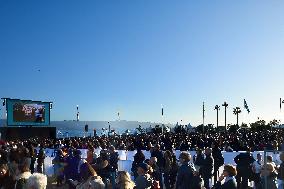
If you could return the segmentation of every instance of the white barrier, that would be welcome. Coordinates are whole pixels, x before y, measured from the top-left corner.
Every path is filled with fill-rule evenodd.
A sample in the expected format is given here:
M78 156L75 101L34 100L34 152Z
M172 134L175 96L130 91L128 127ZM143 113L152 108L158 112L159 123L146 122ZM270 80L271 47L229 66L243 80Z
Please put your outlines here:
M138 152L136 151L117 150L120 159L118 163L118 169L119 171L124 170L130 172L131 172L131 167L134 160L134 155ZM55 149L45 149L46 157L44 161L45 168L45 172L48 176L52 176L54 173L52 161L53 160L55 155L54 150ZM222 152L224 158L225 164L229 164L236 165L234 161L234 158L239 154L245 152ZM273 158L274 162L278 165L281 163L280 156L279 154L271 152L268 152L267 155L271 155ZM87 158L87 149L79 149L82 153L82 158ZM151 156L150 152L148 151L143 150L146 159L149 159ZM256 157L257 153L262 153L260 154L264 155L264 151L256 151L256 152L252 152L254 158L256 159ZM181 152L181 151L178 150L174 151L174 152L177 158L178 158ZM94 153L99 154L101 150L102 149L94 149ZM194 151L189 151L192 157L197 153Z

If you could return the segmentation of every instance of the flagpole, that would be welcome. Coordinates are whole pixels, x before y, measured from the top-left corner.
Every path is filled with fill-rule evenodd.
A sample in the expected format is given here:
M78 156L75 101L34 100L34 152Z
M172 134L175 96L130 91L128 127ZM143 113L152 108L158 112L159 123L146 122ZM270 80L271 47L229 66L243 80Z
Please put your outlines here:
M162 118L162 135L163 133L163 116L164 112L163 109L163 105L161 103L161 110L162 116L161 114Z
M203 134L204 132L204 124L205 114L204 101L203 103Z
M282 103L284 103L282 102L282 98L280 98L280 112L281 112L281 108L282 108ZM284 100L283 101L284 101Z
M76 110L77 110L76 115L76 119L78 123L79 120L79 105L77 105Z

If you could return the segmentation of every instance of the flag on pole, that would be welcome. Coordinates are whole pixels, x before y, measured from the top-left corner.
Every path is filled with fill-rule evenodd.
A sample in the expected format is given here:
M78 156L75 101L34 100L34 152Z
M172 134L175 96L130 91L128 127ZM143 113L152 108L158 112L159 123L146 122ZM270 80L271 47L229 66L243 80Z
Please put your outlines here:
M244 98L244 108L248 111L246 112L250 113L250 111L247 104L246 100Z

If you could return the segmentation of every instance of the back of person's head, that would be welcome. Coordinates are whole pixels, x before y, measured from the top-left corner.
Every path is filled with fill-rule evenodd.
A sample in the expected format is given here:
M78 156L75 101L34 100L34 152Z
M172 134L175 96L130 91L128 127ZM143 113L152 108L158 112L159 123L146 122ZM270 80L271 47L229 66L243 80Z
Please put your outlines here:
M224 170L228 172L228 174L230 177L235 176L237 175L237 171L235 167L231 165L225 165L224 168Z
M47 176L43 174L39 173L35 173L33 174L32 174L29 178L27 182L27 188L32 189L46 189L47 183Z
M187 152L181 152L180 157L179 155L179 159L183 161L184 162L189 162L191 159L191 155Z
M155 147L156 150L160 150L160 145L158 144L156 144Z
M267 162L272 162L273 161L273 157L270 155L268 155L267 158Z
M172 159L172 153L168 150L166 150L164 154L164 158L171 159Z
M158 159L157 161L157 157L151 157L149 163L151 165L155 164L156 162L157 164Z
M197 148L196 150L196 154L199 155L200 155L204 152L203 151L201 148Z
M208 155L210 155L212 153L212 149L210 148L206 148L205 150L205 154Z
M115 147L111 145L109 148L109 151L114 152L115 151Z

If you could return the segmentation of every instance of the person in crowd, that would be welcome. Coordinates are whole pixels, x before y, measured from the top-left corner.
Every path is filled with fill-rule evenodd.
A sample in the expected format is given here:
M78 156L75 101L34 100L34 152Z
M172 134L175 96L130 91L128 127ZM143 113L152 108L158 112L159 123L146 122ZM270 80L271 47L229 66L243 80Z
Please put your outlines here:
M252 168L251 166L254 161L255 161L251 154L249 148L245 153L241 153L234 158L234 160L237 165L237 177L236 175L237 185L238 189L247 189L248 185L248 180L249 178L252 174Z
M137 170L138 176L135 180L136 189L151 189L151 188L153 185L153 180L149 174L148 173L149 169L149 165L145 163L141 163L137 166Z
M43 174L39 173L35 173L33 174L28 178L27 183L27 188L30 189L46 189L47 183L47 176Z
M15 183L14 179L9 173L9 169L7 165L8 164L1 164L0 167L0 188L3 189L14 189L15 185Z
M176 180L179 167L178 165L176 156L173 154L172 158L173 160L172 166L171 168L169 180L170 186L171 189L175 188Z
M162 174L157 164L157 158L155 157L151 157L149 161L149 165L151 169L151 174L150 174L152 177L155 183L155 185L159 186L159 188L163 188L162 185L163 185L162 180Z
M44 171L44 164L45 154L44 149L41 145L39 152L37 156L37 172L39 173L43 173Z
M276 177L277 179L277 173L276 173L274 165L271 163L266 163L268 164L264 164L261 171L261 178L262 188L273 189L277 189L277 182Z
M35 167L36 157L36 150L33 145L34 144L30 144L28 148L29 150L29 155L31 159L30 170L32 174L34 173L35 169L34 165Z
M164 162L164 156L162 150L160 149L160 145L158 144L157 143L154 147L154 148L151 154L151 157L156 157L157 159L157 164L160 170L164 169L163 168Z
M193 162L195 166L197 172L201 171L199 170L202 169L203 162L205 158L205 155L203 154L203 150L199 148L197 148L196 151L196 153L193 158Z
M65 179L67 180L71 179L74 180L78 179L76 169L77 171L77 167L79 164L80 163L75 161L74 153L73 153L74 151L71 147L68 151L67 155L66 156L68 157L65 157L65 164L64 171Z
M283 189L284 187L284 153L283 151L280 155L281 164L280 165L278 169L278 189Z
M116 181L115 189L133 189L135 187L135 183L132 181L129 173L125 171L119 171L118 174Z
M26 159L24 159L19 166L20 173L17 177L16 180L15 189L28 189L27 186L27 181L32 174L31 173L29 167L30 169L30 162Z
M210 181L212 177L214 168L214 160L212 156L212 150L210 148L206 148L205 151L205 159L203 160L202 167L200 172L202 177L204 181L204 187L207 189L211 188L210 187Z
M271 155L267 155L266 159L267 157L267 163L271 163L275 169L277 168L276 164L273 160L273 157Z
M176 185L176 189L194 189L192 185L192 182L195 170L194 166L190 163L191 157L189 153L187 152L182 152L179 157L179 160L181 165L178 170L177 177Z
M55 157L52 162L54 166L54 173L56 178L57 186L61 186L63 184L64 176L64 169L65 163L63 153L64 152L60 149L59 148Z
M18 150L16 150L18 149L13 147L10 152L8 165L9 169L9 174L13 179L15 181L19 173L20 173L19 168L20 155Z
M171 151L167 150L166 152L165 150L164 157L165 163L163 167L164 167L164 172L163 177L164 175L164 180L165 188L167 189L171 189L170 179L171 173L173 166L173 155Z
M115 150L114 146L110 146L109 149L109 158L110 174L110 179L112 186L113 189L114 189L115 185L116 171L117 173L118 168L118 164L119 156L117 152L115 152Z
M94 156L94 148L91 144L88 148L86 161L90 164L94 163L93 162Z
M108 152L104 150L101 150L100 153L100 157L97 158L96 163L94 166L95 170L99 176L103 179L104 183L108 186L108 185L110 178L111 173L110 168Z
M261 182L260 184L261 179L260 174L262 166L263 166L262 157L261 153L258 153L257 156L256 162L255 160L252 165L252 169L254 174L253 177L255 188L256 189L261 189Z
M224 158L221 152L221 148L220 150L219 145L217 142L213 142L211 146L212 148L212 154L214 161L214 170L213 174L214 178L214 183L218 182L217 181L218 176L219 178L219 169L224 163Z
M4 145L2 147L1 145L0 152L0 164L7 164L8 162L8 155L9 157L8 153L9 155L7 147Z
M233 152L234 151L232 147L227 143L225 143L224 150L224 151L229 152Z
M235 177L237 174L236 168L234 166L230 165L225 165L223 171L222 175L219 177L218 182L214 185L214 189L237 189L237 185ZM224 180L225 177L225 180L223 184L220 183Z
M134 178L135 180L138 176L137 170L139 165L145 161L145 156L142 151L143 150L138 150L136 154L134 156L134 161L133 161L131 170L134 176Z

